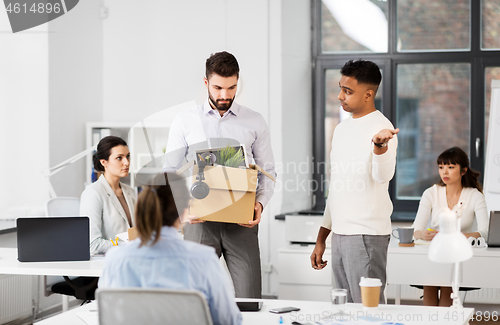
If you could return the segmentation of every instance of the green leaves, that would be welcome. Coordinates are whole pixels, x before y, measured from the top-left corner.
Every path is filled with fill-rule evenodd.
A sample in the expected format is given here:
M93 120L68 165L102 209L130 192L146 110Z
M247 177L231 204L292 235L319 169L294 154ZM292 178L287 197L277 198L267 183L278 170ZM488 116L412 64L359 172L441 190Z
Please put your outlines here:
M235 167L235 168L241 165L245 160L241 148L238 149L238 150L234 147L228 146L216 152L215 151L216 158L216 162L217 164L229 167Z

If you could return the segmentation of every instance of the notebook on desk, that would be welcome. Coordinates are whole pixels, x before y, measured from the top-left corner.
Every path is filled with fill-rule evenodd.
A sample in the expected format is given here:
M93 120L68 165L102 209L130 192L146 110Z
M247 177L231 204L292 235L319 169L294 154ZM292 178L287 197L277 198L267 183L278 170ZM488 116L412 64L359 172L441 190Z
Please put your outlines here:
M488 247L500 247L500 211L491 211L490 214L489 226L487 243Z
M39 262L62 261L84 261L90 259L90 253L89 242L90 238L89 223L89 218L85 216L79 216L75 217L39 217L17 218L17 234L18 260L21 262Z

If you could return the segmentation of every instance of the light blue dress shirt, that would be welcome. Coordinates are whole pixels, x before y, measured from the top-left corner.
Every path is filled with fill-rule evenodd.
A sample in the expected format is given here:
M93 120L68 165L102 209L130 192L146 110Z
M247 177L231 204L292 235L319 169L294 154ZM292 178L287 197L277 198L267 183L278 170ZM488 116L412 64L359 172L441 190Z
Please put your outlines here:
M195 150L224 147L228 145L244 145L248 163L254 162L276 178L275 166L268 126L261 114L234 102L229 110L221 116L217 110L212 109L207 100L203 105L196 106L179 112L172 123L166 148L164 171L176 170L180 168L185 157L188 161L195 160ZM256 191L256 201L261 203L265 207L274 193L275 182L259 173L258 184Z
M161 238L155 245L139 247L140 240L135 240L123 246L111 249L106 253L105 266L98 284L98 288L115 287L161 287L166 288L196 290L200 292L206 297L214 324L241 324L242 316L236 304L234 294L227 274L220 264L219 260L213 248L192 242L181 240L175 227L162 227Z

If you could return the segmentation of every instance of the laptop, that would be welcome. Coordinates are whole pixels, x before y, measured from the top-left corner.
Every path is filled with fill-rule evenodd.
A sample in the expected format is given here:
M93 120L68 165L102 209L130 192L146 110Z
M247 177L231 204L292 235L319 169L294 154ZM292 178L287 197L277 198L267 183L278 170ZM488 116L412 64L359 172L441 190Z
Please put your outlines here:
M489 248L490 247L500 247L500 211L491 211L490 214L489 226L487 243Z
M17 234L18 260L21 262L38 262L61 261L83 261L90 260L90 254L89 241L90 243L89 218L86 216L78 216L74 217L39 217L17 218Z

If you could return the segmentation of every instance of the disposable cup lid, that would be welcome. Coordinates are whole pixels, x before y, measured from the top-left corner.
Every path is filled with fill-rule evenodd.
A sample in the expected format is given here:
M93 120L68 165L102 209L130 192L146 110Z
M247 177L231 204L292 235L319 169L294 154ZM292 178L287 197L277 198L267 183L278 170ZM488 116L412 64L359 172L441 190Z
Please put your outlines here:
M375 287L382 286L382 283L380 279L376 278L369 278L361 277L360 283L359 284L360 286L369 287Z

